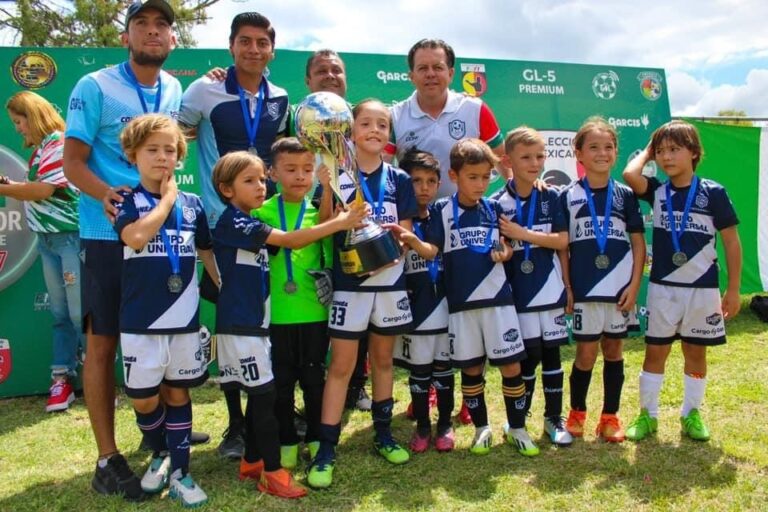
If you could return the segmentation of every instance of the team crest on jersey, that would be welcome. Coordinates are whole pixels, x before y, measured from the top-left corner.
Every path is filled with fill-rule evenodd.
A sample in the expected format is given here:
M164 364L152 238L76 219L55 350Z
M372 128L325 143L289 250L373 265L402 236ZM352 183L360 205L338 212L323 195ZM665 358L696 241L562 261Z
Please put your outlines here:
M195 360L199 362L203 360L203 352L202 348L198 348L198 350L196 351L194 356Z
M409 299L406 297L397 302L397 309L404 311L406 311L410 309Z
M194 223L196 216L195 209L191 207L183 207L182 209L182 213L184 220L191 224Z
M707 196L701 193L698 193L695 200L696 205L700 208L706 208L708 205L708 200Z
M549 215L549 201L542 201L540 205L542 215L547 216Z
M466 136L466 123L463 121L457 119L450 122L448 126L449 130L449 135L454 139L458 140Z
M705 320L708 325L714 326L719 325L722 321L722 315L719 313L715 313L715 314L708 316Z
M624 198L622 194L615 194L614 197L614 203L616 208L620 210L624 208Z
M280 114L279 109L279 104L275 102L268 102L267 105L267 111L270 118L274 121L278 119Z
M629 312L627 311L622 311L622 314L623 318L627 319L629 316Z
M554 322L557 325L565 327L567 325L567 321L564 314L562 314L555 317Z
M511 328L503 334L503 340L506 342L512 342L516 341L519 337L519 332L517 329Z

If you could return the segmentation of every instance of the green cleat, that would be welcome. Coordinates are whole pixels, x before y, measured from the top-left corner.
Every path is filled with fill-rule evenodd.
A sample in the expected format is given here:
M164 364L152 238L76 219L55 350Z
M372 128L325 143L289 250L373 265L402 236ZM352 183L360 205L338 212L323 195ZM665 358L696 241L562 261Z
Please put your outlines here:
M470 452L475 455L487 455L490 451L492 440L491 430L489 426L486 426L477 428L473 442L470 448Z
M285 469L293 469L297 466L298 462L298 445L281 445L280 450L280 462L281 466Z
M312 461L316 457L320 447L320 442L318 441L312 441L306 444L309 452L310 458Z
M520 454L529 457L533 457L539 455L540 451L538 447L533 441L525 428L510 428L507 424L504 427L504 433L507 441L511 446L515 447Z
M692 439L698 441L708 441L710 438L710 434L699 413L698 409L692 409L687 416L680 418L682 430L683 433Z
M403 464L409 461L410 457L409 452L398 444L391 438L387 439L381 440L374 440L374 448L377 452L380 455L389 462L393 464Z
M307 476L307 482L310 487L317 489L329 488L332 483L335 460L321 461L312 460Z
M658 426L658 419L650 416L647 409L643 408L638 416L629 424L625 434L626 438L633 441L639 441L657 432Z

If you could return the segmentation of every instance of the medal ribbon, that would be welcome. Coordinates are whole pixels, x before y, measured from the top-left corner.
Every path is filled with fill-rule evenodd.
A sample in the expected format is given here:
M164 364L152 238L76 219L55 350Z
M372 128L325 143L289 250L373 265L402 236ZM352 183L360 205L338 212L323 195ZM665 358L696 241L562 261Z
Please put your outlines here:
M136 92L140 101L144 114L149 113L142 88L128 62L122 62L122 68L124 72L128 77ZM162 93L162 84L160 76L158 74L157 89L153 113L159 112Z
M486 198L481 198L480 201L490 220L490 224L486 238L482 247L468 245L468 248L474 252L484 254L489 253L492 245L492 236L494 225L496 222L496 216ZM459 220L458 203L457 192L452 197L452 202L454 223L460 238L461 229Z
M172 275L180 275L180 249L178 244L172 244L168 235L164 222L161 226L159 232L165 248L171 267ZM182 216L182 210L179 198L177 196L173 209L175 214L177 234L181 240ZM153 208L157 205L155 198L145 191L143 194Z
M387 167L383 165L382 168L379 184L378 204L375 203L370 190L362 172L358 170L358 178L366 200L371 206L376 208L376 210L373 214L374 219L379 219L383 211L383 207L386 185L386 177Z
M670 231L673 247L675 252L681 252L680 245L680 240L686 229L687 220L692 204L694 196L695 197L698 184L698 177L694 175L686 197L685 204L681 219L679 232L677 229L672 204L671 185L668 180L666 184L666 207L669 219Z
M536 207L538 191L534 186L528 205L529 208L527 221L525 225L528 230L532 229ZM514 186L510 183L510 188L514 191L516 203L516 215L518 224L522 226L523 225L523 210L522 201ZM524 252L524 260L529 260L530 250L530 242L525 241L523 242Z
M433 285L436 285L439 271L439 262L437 256L432 260L425 260L429 275L430 279ZM424 241L424 236L422 231L418 223L414 222L413 225L414 232L418 238L422 241Z
M262 77L256 100L255 116L251 118L250 106L249 102L246 98L244 89L238 84L237 85L240 103L249 144L249 148L254 147L260 123L261 113L264 101L267 95L267 84L266 79Z
M286 268L287 280L289 282L293 282L293 274L291 256L292 250L288 248L283 248ZM280 195L277 200L280 219L281 224L281 228L283 231L287 231L287 224L284 203L282 195ZM303 200L298 215L297 220L293 229L295 231L299 229L302 223L306 210L306 200Z
M608 236L609 223L612 210L614 182L613 179L609 179L608 184L604 218L602 228L598 228L598 221L593 196L586 176L582 182L586 192L587 202L591 217L596 240L600 254L603 255L605 252Z

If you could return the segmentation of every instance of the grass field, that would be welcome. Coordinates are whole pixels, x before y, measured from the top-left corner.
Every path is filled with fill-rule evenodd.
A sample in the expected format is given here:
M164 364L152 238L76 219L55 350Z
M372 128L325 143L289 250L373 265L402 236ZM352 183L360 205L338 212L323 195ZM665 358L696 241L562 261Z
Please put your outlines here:
M487 390L495 446L487 457L471 456L467 450L475 429L457 426L457 451L445 455L432 451L413 457L407 465L395 468L371 453L372 430L369 414L354 412L346 416L333 487L325 491L312 491L307 499L290 502L259 494L252 485L237 481L237 463L220 459L216 452L218 437L226 425L226 409L219 390L211 384L193 392L195 429L212 433L212 443L193 448L191 473L211 497L206 510L248 511L295 510L395 510L586 510L768 510L768 430L763 414L768 406L768 325L761 323L745 305L740 316L728 323L728 345L710 350L709 382L703 414L713 435L709 443L698 443L680 437L678 413L682 395L682 361L679 348L673 349L662 394L658 437L635 444L610 445L599 443L590 434L569 448L557 449L541 440L542 454L535 459L524 459L502 441L503 408L498 371L489 370ZM97 496L90 488L96 450L81 397L66 414L45 414L43 396L0 401L0 511L181 510L180 506L163 496L139 505L129 505L118 498ZM140 438L129 403L123 396L117 414L117 438L132 467L142 474L148 461L148 454L137 450ZM626 424L637 412L638 375L643 357L643 339L632 339L625 346L626 378L621 413ZM403 416L408 399L406 375L398 372L395 393L396 403L394 427L397 438L406 443L413 425ZM596 366L590 394L588 427L593 430L602 399L601 361ZM538 385L528 429L536 439L540 436L543 398ZM563 352L564 367L568 376L575 349L568 347ZM297 473L303 482L303 466Z

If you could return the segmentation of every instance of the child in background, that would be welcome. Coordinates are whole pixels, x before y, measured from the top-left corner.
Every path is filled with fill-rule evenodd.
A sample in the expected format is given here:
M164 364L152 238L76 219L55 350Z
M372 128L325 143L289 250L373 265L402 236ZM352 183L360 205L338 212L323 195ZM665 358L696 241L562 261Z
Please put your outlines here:
M552 443L559 446L569 446L572 442L572 437L565 428L565 420L562 416L563 372L561 365L560 346L569 343L565 316L566 294L558 251L568 250L568 236L564 213L558 200L558 192L552 189L540 191L533 185L543 169L546 152L544 139L535 129L520 127L508 133L505 139L506 162L513 172L505 187L491 197L501 204L504 214L500 220L501 233L513 242L513 256L505 265L507 276L512 285L519 322L527 356L521 363L523 378L526 388L526 407L530 409L536 378L536 369L540 362L542 366L542 385L545 399L544 430ZM534 456L539 450L532 441L529 445L518 444L518 449L522 455Z
M653 209L653 259L647 300L649 316L646 338L645 358L640 376L640 414L627 428L627 437L635 442L657 432L659 396L663 382L666 361L675 339L680 339L684 360L684 394L680 417L682 432L693 440L707 441L711 434L699 414L706 387L707 361L707 347L726 343L725 320L735 317L740 307L741 246L737 230L738 218L725 189L715 181L695 176L703 151L696 127L681 121L670 121L655 131L647 148L631 161L623 173L624 179L641 198L649 202ZM724 245L728 275L727 289L721 301L719 296L716 242L715 232L720 233ZM643 167L653 159L669 178L665 184L656 178L646 178L642 173Z
M214 185L226 207L214 229L214 249L221 276L221 288L217 305L216 322L218 357L222 389L243 389L248 395L246 410L246 443L244 456L240 464L239 479L256 479L259 491L286 498L301 498L307 493L280 464L280 445L278 423L274 413L275 387L270 356L269 326L270 316L270 295L267 245L298 249L335 232L353 228L366 214L360 207L341 214L326 223L288 233L271 227L250 216L250 211L262 206L266 192L266 170L262 159L248 152L240 151L227 154L216 163L212 177Z
M153 453L150 465L140 484L145 493L159 493L170 482L170 497L181 501L184 507L200 506L207 501L207 495L195 482L189 473L192 408L188 388L199 386L208 378L207 363L202 356L198 314L199 304L196 265L196 249L207 271L218 282L218 276L211 249L211 236L199 196L178 191L174 175L175 166L186 154L186 141L175 121L165 115L151 114L134 118L121 133L120 140L127 159L138 167L140 184L129 192L120 192L125 201L114 204L118 209L114 227L125 247L122 277L122 293L120 309L120 339L124 369L126 394L132 399L138 425ZM164 387L162 402L159 397L161 383Z
M610 442L623 442L625 435L617 414L624 380L623 341L631 324L642 274L645 255L644 227L636 197L628 187L613 180L609 174L617 159L618 145L615 128L602 118L594 117L587 120L574 137L575 155L587 174L563 190L560 196L569 230L569 259L563 259L566 287L572 284L573 300L573 336L578 345L570 379L571 407L566 426L573 437L583 437L587 411L586 399L599 347L603 355L604 405L596 431L598 438Z

